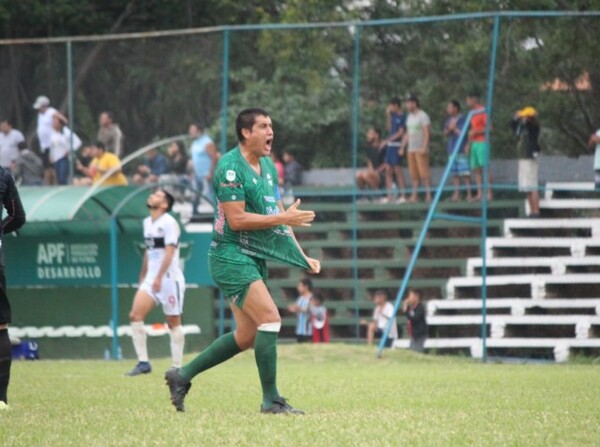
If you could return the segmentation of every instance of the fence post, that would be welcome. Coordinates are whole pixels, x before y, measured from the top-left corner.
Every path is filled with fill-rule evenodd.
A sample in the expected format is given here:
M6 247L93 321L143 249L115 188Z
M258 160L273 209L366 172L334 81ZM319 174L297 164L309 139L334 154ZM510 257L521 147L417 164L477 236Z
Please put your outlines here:
M75 118L74 113L73 68L72 45L72 41L67 39L66 45L67 85L68 94L67 113L69 120L69 127L71 131L70 139L69 143L70 149L68 157L69 157L69 170L68 181L70 185L73 179L74 171L74 164L75 156L73 152L73 137Z
M487 261L486 242L487 236L488 190L490 152L490 134L492 114L492 106L495 77L495 71L497 52L497 47L499 35L500 15L495 15L493 22L493 29L488 83L486 105L486 111L487 117L485 134L486 148L484 162L482 181L482 202L481 212L482 216L481 239L480 249L482 260L482 285L481 289L482 301L482 324L481 328L482 346L482 361L487 363Z
M111 310L112 348L112 358L117 361L119 357L118 319L119 315L118 273L118 241L117 216L113 215L110 219L110 231L111 265Z
M356 181L358 142L359 109L360 65L360 36L361 28L357 23L354 28L353 48L354 52L352 112L352 164L353 168L352 199L352 211L351 215L352 223L352 273L354 294L354 298L356 325L356 339L360 339L360 314L359 301L358 278L358 267L357 262L358 258L357 247L357 188Z

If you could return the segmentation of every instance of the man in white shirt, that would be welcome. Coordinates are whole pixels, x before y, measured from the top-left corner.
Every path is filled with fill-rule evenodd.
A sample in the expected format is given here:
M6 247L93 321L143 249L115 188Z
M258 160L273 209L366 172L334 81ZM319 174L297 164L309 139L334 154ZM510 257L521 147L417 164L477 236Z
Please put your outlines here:
M56 181L59 185L64 185L68 184L69 178L69 169L70 165L69 160L71 149L76 150L80 148L82 143L78 136L67 127L66 122L66 118L61 114L57 112L53 117L52 126L53 126L50 138L51 145L50 148L50 163L54 166Z
M14 164L19 156L18 144L24 141L24 136L20 131L13 128L9 120L3 118L0 122L0 166L11 170L14 168Z
M44 168L44 183L48 185L56 184L55 171L50 161L50 157L51 137L53 129L52 123L54 115L59 113L56 109L50 106L50 100L45 96L38 96L32 107L38 112L37 123L37 135L39 142Z
M375 306L371 321L362 320L361 324L367 324L367 341L368 345L372 345L376 337L381 338L389 321L393 315L393 305L388 300L388 295L386 291L382 290L378 290L374 294L373 298ZM393 343L398 337L397 321L394 317L394 322L385 342L385 347L392 347Z
M182 365L184 346L184 334L181 325L181 317L183 306L185 286L185 280L179 265L179 250L180 228L176 220L168 213L172 208L174 201L174 197L166 191L159 189L148 197L147 205L150 210L150 216L144 219L144 239L147 248L144 257L140 277L140 285L133 302L130 317L133 344L138 358L138 364L126 375L133 376L150 373L152 369L148 358L144 320L147 314L156 306L160 304L166 317L170 333L171 344L172 366L177 368Z
M419 99L414 95L409 95L406 100L406 108L408 112L408 116L406 122L406 131L400 151L402 156L407 149L407 157L409 172L412 184L412 194L408 202L418 202L418 188L421 183L425 192L425 198L427 202L431 201L431 185L429 163L429 153L430 131L431 124L430 119L427 113L420 109Z

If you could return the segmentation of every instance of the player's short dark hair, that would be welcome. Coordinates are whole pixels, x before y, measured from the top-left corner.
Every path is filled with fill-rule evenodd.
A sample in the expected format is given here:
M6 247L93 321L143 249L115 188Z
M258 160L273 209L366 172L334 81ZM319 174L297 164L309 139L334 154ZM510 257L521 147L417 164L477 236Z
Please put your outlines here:
M459 101L457 99L453 99L450 101L450 105L451 104L459 111L461 110L461 106Z
M301 278L299 281L299 283L303 285L311 291L313 290L313 283L311 279L309 278Z
M389 104L398 105L396 106L401 106L402 101L401 101L399 97L394 97L390 99Z
M239 142L243 142L245 139L242 133L243 129L251 130L258 116L270 117L269 113L263 109L259 108L249 108L241 111L236 118L235 124L237 137Z
M422 290L414 288L410 288L408 292L410 295L411 293L416 295L420 301L421 300L422 300L423 295Z
M164 193L167 203L167 211L169 212L172 210L175 200L174 196L164 189L159 189Z
M373 297L377 296L378 295L384 296L387 301L389 298L389 294L386 290L382 289L378 289L373 293Z
M95 141L93 145L97 148L102 150L103 151L107 150L104 143L100 141Z

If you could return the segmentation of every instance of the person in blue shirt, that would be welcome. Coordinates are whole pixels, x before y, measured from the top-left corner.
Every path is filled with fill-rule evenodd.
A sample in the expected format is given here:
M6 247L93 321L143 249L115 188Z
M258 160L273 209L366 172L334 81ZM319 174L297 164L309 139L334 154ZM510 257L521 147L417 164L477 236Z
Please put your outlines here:
M197 194L194 197L192 205L193 215L198 215L198 207L202 195L212 202L213 196L212 180L215 166L218 160L218 155L215 144L208 134L205 133L202 125L198 123L194 123L189 126L189 135L192 139L191 150L194 172L194 183Z
M166 174L168 170L168 161L166 157L156 149L151 149L145 155L143 164L137 167L136 172L133 177L133 182L137 184L156 183L161 175Z
M313 296L313 289L312 280L309 278L301 278L297 285L297 291L299 295L294 305L289 306L288 310L296 314L297 319L296 330L297 343L303 343L310 342L312 339L311 307Z
M406 202L405 189L405 182L403 174L402 167L404 157L400 155L400 149L402 141L406 128L406 116L402 111L401 100L396 97L391 99L386 109L386 122L389 135L386 139L382 140L380 148L386 148L385 160L386 166L385 172L387 193L387 196L381 200L385 203L390 203L394 199L392 189L395 174L396 184L400 192L396 203L402 203Z
M454 163L451 169L453 176L452 180L454 187L454 191L451 201L460 201L460 186L461 178L464 183L466 192L466 198L468 202L472 201L470 174L470 164L469 159L465 151L468 140L468 136L466 136L460 148ZM444 125L443 133L447 140L447 153L449 157L452 153L459 139L461 133L466 123L465 116L460 113L461 107L459 101L454 99L449 102L446 108L447 118Z

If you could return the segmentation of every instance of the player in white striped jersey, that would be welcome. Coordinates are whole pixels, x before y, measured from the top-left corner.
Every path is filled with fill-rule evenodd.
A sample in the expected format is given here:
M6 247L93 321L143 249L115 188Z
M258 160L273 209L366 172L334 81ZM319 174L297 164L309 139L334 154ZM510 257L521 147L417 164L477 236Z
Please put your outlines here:
M148 197L147 205L150 211L150 216L144 219L144 237L146 248L140 276L140 286L135 296L129 317L131 323L133 344L138 358L138 364L126 375L133 376L150 373L152 369L148 358L144 318L156 305L161 305L169 328L171 343L172 367L181 367L184 347L184 336L181 324L181 317L183 306L185 286L185 280L179 265L179 251L180 227L176 220L168 213L172 208L174 200L173 196L162 189L158 189Z

